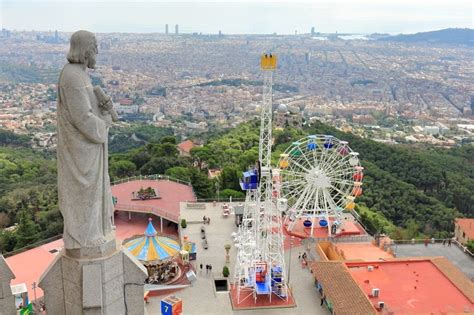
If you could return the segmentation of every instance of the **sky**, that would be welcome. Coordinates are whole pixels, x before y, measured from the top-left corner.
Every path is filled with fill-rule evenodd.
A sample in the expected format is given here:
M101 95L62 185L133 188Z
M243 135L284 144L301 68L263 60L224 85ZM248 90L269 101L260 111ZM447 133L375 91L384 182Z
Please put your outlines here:
M175 1L145 0L140 1L92 0L0 0L0 27L13 30L42 31L56 30L70 32L81 29L97 32L164 32L165 24L169 24L170 32L174 31L174 25L179 24L180 32L191 33L216 34L220 30L225 34L263 34L276 33L280 34L309 33L313 26L316 32L329 33L388 33L392 34L421 32L453 27L466 28L474 28L474 9L472 1L460 0L316 0L276 1L262 0L258 1L246 0L242 1L216 0L212 1L180 0Z

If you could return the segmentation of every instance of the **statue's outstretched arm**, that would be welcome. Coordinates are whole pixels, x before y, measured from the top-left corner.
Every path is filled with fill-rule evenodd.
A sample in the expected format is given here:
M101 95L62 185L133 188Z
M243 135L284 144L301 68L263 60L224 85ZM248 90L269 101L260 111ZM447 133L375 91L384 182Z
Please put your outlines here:
M83 87L76 88L68 87L63 88L64 96L62 99L67 101L66 103L72 124L88 139L93 142L99 144L104 143L107 139L107 130L105 121L94 114L91 110L91 106L87 89Z

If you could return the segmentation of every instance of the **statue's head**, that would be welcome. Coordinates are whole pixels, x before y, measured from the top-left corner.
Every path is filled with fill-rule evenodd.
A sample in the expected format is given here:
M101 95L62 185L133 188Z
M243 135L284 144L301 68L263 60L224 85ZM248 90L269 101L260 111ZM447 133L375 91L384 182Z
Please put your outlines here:
M98 52L97 43L96 39L93 33L84 30L80 30L72 34L70 42L70 48L69 52L67 56L67 60L71 63L83 64L85 66L92 69L95 67L96 61L96 56Z

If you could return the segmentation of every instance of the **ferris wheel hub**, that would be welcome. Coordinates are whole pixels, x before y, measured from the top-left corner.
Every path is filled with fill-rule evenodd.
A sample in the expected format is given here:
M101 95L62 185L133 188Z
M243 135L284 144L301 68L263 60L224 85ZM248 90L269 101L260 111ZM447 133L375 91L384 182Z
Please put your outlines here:
M316 188L329 188L331 185L331 178L326 175L323 171L316 167L315 167L305 175L306 181L311 184Z

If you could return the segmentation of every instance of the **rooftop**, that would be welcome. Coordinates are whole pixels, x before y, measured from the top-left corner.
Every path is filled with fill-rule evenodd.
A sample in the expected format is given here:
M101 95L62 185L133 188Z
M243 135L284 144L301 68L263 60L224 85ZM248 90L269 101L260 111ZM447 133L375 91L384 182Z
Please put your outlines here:
M191 149L196 146L194 144L190 139L189 141L189 139L182 142L177 145L179 150L183 152L190 153Z
M363 315L376 314L376 311L372 304L353 278L345 265L341 262L316 262L311 265L311 267L313 274L322 286L326 295L331 302L334 308L335 314L342 314Z
M376 246L371 243L335 243L335 246L341 251L342 251L346 260L363 260L367 261L380 260L387 260L395 258L390 254L382 249Z
M460 280L451 279L449 272L455 267L444 258L437 258L433 259L407 260L397 260L381 262L345 262L351 276L374 305L381 301L385 303L385 309L396 314L421 313L462 313L466 311L474 312L474 285L461 274ZM380 290L378 297L372 297L372 291L375 287ZM373 270L369 270L368 265L373 265Z
M427 257L442 256L446 258L458 268L470 279L474 282L474 259L462 251L459 247L454 244L451 246L443 245L440 243L426 245L420 244L395 244L393 248L397 258L408 257Z
M191 186L168 180L155 180L148 179L144 180L135 180L114 185L111 187L113 196L117 198L116 210L129 210L133 212L141 212L152 213L163 216L165 218L176 222L180 214L180 202L193 201L197 200ZM160 197L159 199L152 199L142 200L133 198L133 192L136 192L142 188L147 188L149 187L153 188ZM148 211L153 208L161 211Z
M465 232L468 239L473 240L474 240L474 219L464 218L458 218L456 219L455 220L455 224L461 227L461 229Z

